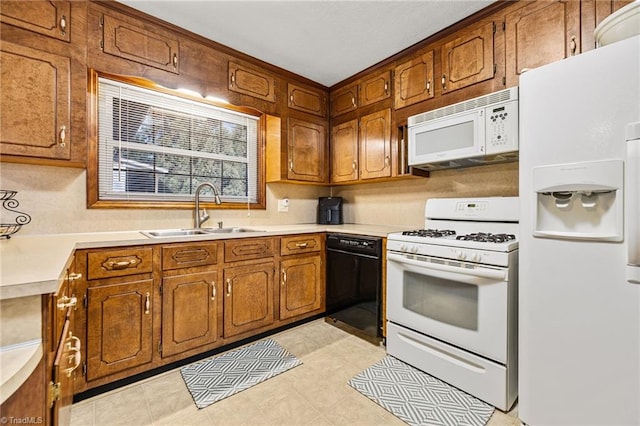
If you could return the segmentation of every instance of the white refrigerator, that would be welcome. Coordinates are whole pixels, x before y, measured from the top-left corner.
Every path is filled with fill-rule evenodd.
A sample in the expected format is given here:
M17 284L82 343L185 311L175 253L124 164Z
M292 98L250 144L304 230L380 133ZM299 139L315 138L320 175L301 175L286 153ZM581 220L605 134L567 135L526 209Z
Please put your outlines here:
M640 208L640 37L636 36L524 73L520 80L520 145L519 193L521 204L519 244L519 418L527 425L640 425Z

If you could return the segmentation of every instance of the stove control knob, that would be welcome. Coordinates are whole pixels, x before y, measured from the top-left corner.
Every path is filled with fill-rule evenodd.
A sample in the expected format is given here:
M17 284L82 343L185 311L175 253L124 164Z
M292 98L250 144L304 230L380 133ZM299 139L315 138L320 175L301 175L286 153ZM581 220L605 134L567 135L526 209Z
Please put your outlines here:
M462 251L458 250L454 250L454 252L453 253L456 258L460 260L465 260L466 258L466 253Z
M480 262L482 258L482 255L479 253L473 253L471 256L471 261L476 262Z
M407 249L407 245L405 244L400 244L399 248L401 252L405 252L409 251Z
M414 245L413 247L412 245L410 249L411 253L415 253L414 254L418 252L418 247Z

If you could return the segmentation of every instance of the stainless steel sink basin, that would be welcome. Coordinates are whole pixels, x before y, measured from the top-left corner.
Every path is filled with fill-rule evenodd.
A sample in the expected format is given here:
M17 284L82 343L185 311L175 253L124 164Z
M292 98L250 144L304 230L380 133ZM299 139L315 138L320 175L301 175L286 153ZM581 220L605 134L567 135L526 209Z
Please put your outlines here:
M237 227L231 227L227 228L211 228L189 229L171 229L147 231L141 231L142 234L150 238L161 238L174 237L191 236L212 234L225 233L259 232L263 232L263 231L252 229Z

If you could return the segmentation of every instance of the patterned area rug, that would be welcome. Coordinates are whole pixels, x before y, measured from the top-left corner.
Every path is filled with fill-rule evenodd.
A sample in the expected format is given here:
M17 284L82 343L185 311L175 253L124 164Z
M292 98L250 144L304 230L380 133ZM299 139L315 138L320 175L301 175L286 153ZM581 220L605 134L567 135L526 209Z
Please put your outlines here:
M481 426L486 424L495 408L464 392L445 383L390 356L386 356L379 362L360 373L349 381L349 385L399 418L410 425L451 426L458 425Z
M205 408L213 403L246 389L288 370L303 363L273 340L267 339L212 358L197 362L181 368L181 374L198 408Z

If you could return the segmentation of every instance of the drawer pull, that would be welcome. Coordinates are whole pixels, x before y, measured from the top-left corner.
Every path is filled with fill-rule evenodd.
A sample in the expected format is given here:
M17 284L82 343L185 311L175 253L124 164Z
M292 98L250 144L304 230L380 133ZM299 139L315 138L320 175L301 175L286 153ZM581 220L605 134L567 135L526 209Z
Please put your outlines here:
M146 293L145 304L145 314L149 314L150 312L150 293L148 292Z
M133 266L137 263L137 259L129 259L131 260L119 261L109 261L107 264L111 269L116 270L120 270L125 269L131 266Z
M74 296L70 297L66 296L62 296L64 297L59 298L57 302L57 308L60 310L64 310L70 307L76 308L77 304L77 298Z
M211 300L215 300L216 296L216 287L215 282L211 282L212 290Z
M232 281L231 279L227 279L227 296L230 296L231 294L231 287Z
M308 247L308 243L306 242L304 243L297 243L294 245L298 248L303 249Z
M67 277L68 281L73 281L78 280L82 278L82 274L80 273L69 273Z

